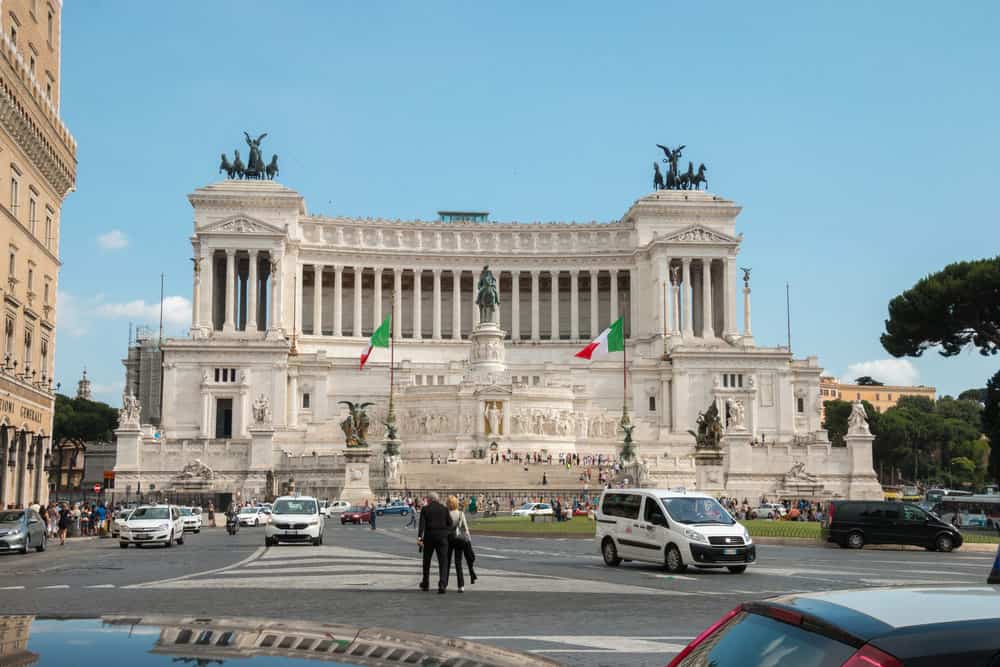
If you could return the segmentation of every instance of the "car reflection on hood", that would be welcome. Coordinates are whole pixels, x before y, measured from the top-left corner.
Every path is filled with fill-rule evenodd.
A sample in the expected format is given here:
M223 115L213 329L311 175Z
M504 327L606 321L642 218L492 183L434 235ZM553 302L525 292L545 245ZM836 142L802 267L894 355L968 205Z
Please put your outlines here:
M381 628L365 628L339 624L304 622L280 622L263 619L175 617L169 616L108 616L90 619L49 619L27 615L0 616L0 635L14 640L0 643L0 665L81 665L102 664L113 654L115 663L138 667L166 664L163 657L170 657L169 663L201 665L219 664L260 667L275 667L289 664L284 658L318 662L344 667L365 666L460 664L467 667L552 667L560 664L547 659L502 648L462 640Z

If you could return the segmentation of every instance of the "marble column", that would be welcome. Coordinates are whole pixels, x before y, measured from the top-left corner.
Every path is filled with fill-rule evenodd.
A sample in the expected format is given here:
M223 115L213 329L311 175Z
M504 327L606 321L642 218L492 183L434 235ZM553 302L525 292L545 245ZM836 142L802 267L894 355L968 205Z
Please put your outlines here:
M681 311L680 288L679 283L671 281L671 297L672 301L671 308L671 336L681 336Z
M461 340L461 284L462 270L452 270L453 284L452 315L452 340Z
M234 314L235 330L242 331L245 323L243 317L241 317L241 306L246 307L243 298L243 291L242 278L240 268L240 259L238 251L235 256L234 307Z
M231 332L235 331L234 315L234 296L235 292L234 288L235 278L235 250L226 249L226 283L224 291L225 303L225 318L223 328L223 332Z
M560 270L550 271L550 299L551 303L550 314L551 325L550 340L560 340L559 303L559 282Z
M725 282L723 291L725 304L723 304L724 320L724 328L723 337L728 340L737 335L736 323L735 270L735 257L727 257L724 262L724 271L723 273Z
M362 296L363 276L364 268L360 266L354 266L354 273L353 316L353 337L363 337L362 316Z
M702 259L702 316L703 322L701 334L703 338L715 338L712 309L712 284L711 271L712 261L709 257Z
M590 334L591 338L596 338L602 330L601 324L598 320L599 314L598 289L599 277L599 269L591 269L590 272Z
M638 268L631 268L627 270L629 282L629 321L626 330L629 337L636 335L636 330L633 328L638 325L639 319L638 313L641 302L639 272Z
M289 374L289 385L287 401L288 411L288 426L293 428L298 426L299 395L298 397L298 378L296 374Z
M579 300L578 283L579 271L573 268L570 272L570 316L571 320L570 333L571 340L578 340L580 336L579 327Z
M33 485L31 499L33 503L41 503L42 493L42 481L44 473L43 464L44 439L41 435L33 437L34 445L33 452L34 458Z
M688 338L693 337L693 290L691 284L690 258L686 257L682 259L683 287L683 337Z
M268 327L268 331L280 331L283 327L283 311L281 307L281 272L279 268L279 257L274 257L271 262L271 267L269 270L269 279L271 292L269 304L271 309L270 320Z
M322 335L322 283L323 279L324 265L320 264L313 264L314 288L313 311L313 327L312 331L313 335Z
M474 328L479 324L480 320L479 313L479 309L475 302L477 295L479 281L481 277L481 271L475 270L473 273L473 280L471 293L472 305L471 303L472 311L472 323Z
M343 295L342 288L343 266L337 264L334 269L334 277L335 281L334 288L334 303L333 326L333 336L341 336L343 332L342 325L342 301Z
M618 269L610 269L610 283L611 287L610 294L610 316L612 321L616 320L622 315L619 311L618 277Z
M295 322L293 326L293 332L302 335L303 331L303 305L304 283L304 264L300 261L296 261L295 300Z
M202 259L200 255L194 258L193 283L192 316L192 322L191 327L194 331L201 327L201 277Z
M418 340L422 338L422 269L417 268L413 270L413 283L412 296L413 300L412 309L413 320L412 335L413 339Z
M669 285L669 268L670 258L661 258L656 262L657 274L657 283L656 281L657 295L656 301L657 307L657 312L653 322L662 320L661 333L666 336L672 332L672 318L668 316L668 310L670 309L672 296L672 289Z
M511 291L511 341L520 341L520 291L519 287L520 271L511 271L512 286Z
M258 258L258 250L251 250L249 256L248 283L248 291L247 308L248 314L246 326L246 331L254 333L258 330Z
M436 268L432 270L433 280L432 303L432 338L435 340L440 340L442 336L442 322L441 299L441 269Z
M531 341L540 341L540 308L539 303L540 299L539 290L539 281L540 271L536 270L531 271L532 282L531 305Z
M377 330L381 323L383 318L382 313L382 282L383 268L377 265L374 269L373 302L372 331Z
M394 267L393 272L394 284L393 288L392 309L392 321L394 336L397 340L402 339L402 268Z

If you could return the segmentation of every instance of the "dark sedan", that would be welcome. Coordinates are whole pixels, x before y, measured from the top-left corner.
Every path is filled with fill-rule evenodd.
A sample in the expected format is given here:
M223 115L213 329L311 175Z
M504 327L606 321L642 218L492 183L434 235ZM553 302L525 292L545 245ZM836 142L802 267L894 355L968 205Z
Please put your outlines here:
M939 667L957 665L964 667L995 667L1000 645L1000 586L972 586L851 590L796 594L741 604L714 623L674 658L669 667L874 667Z
M342 525L348 523L357 524L370 522L371 516L371 511L368 507L352 507L342 513L340 518Z

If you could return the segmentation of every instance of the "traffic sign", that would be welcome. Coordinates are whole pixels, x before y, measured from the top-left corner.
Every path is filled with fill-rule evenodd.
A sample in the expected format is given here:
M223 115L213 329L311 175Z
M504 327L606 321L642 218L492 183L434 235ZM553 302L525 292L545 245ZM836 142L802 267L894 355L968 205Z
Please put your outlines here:
M94 484L93 489L94 493L100 493L102 488L100 484L98 483L99 484Z

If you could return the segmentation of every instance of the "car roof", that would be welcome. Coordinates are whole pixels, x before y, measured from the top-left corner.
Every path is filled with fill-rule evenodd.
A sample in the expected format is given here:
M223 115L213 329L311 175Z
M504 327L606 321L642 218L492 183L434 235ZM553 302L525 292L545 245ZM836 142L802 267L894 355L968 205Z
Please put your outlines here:
M967 586L963 587L923 587L877 588L792 594L766 600L763 604L791 608L837 626L865 640L904 628L952 623L966 623L982 620L1000 620L1000 586Z
M283 496L276 498L274 502L277 502L281 500L317 500L315 497L302 495L297 495L293 496L289 495L287 496ZM262 505L273 505L273 503L265 503Z
M686 497L693 498L709 498L714 499L713 495L692 491L673 489L635 488L625 488L621 489L605 489L604 493L636 493L640 494L653 495L660 498L682 498Z

